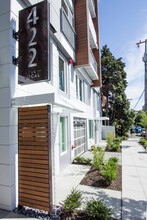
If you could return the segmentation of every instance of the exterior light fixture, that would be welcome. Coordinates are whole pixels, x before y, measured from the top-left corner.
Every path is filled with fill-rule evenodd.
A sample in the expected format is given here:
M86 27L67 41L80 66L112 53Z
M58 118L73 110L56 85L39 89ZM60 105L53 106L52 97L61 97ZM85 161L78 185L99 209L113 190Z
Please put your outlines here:
M68 64L73 64L73 61L71 57L68 61Z

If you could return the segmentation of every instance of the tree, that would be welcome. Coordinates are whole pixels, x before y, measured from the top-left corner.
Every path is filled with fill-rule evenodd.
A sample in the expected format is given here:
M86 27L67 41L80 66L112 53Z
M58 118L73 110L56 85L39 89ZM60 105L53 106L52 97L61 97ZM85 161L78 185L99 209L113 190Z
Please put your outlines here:
M114 125L116 129L116 134L120 136L124 136L128 132L130 128L133 123L134 117L135 116L133 110L130 110L130 103L125 93L125 90L127 86L126 76L126 72L124 71L125 65L122 61L122 57L117 59L111 53L109 48L108 48L106 44L102 49L101 51L101 55L102 77L102 92L103 96L107 97L107 102L106 111L103 111L103 116L107 116L109 117L110 125Z
M144 117L145 114L147 114L147 111L141 110L137 112L136 111L135 122L136 125L141 125L141 122Z
M139 125L142 125L145 129L145 136L147 140L147 111L144 111L142 110L138 112L136 118L135 119L135 123Z

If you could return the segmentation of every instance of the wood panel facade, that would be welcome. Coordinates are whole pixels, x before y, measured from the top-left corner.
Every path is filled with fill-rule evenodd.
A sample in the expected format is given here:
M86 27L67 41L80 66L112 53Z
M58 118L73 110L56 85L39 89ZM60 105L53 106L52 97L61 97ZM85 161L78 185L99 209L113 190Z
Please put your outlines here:
M75 3L75 30L77 35L76 36L76 61L75 66L81 67L80 66L88 65L89 63L89 39L88 22L88 13L87 15L88 8L88 4L87 0L82 1L76 0Z
M90 65L90 45L89 26L89 17L88 0L75 0L75 21L76 41L76 57L75 68L79 68L81 67L83 68L89 65ZM92 19L95 28L97 40L98 48L92 49L92 52L98 65L97 71L98 79L99 80L93 80L93 83L92 87L97 87L101 86L101 64L100 57L99 38L98 19L98 7L97 0L94 0L95 7L96 17Z
M51 115L50 110L50 106L43 106L39 107L35 107L19 108L18 113L18 163L19 169L18 167L19 185L19 206L28 206L32 208L40 209L46 211L50 211L52 207L52 176L51 153L51 131L50 127L51 127L50 119Z
M99 33L98 18L98 4L97 0L94 0L95 5L96 17L92 19L93 21L96 33L98 45L98 49L94 49L92 50L96 61L97 61L98 65L98 80L94 80L93 83L93 87L97 87L97 86L101 87L102 86L102 82L101 69L101 61L100 50L99 37Z

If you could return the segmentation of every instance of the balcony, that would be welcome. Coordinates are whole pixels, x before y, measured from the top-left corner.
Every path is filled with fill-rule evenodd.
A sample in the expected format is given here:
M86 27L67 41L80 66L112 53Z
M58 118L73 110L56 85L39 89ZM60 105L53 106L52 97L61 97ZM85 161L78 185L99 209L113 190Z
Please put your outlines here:
M90 76L92 80L97 80L98 78L97 71L98 73L98 65L93 54L91 50L90 49L89 58L89 66L86 67L86 70L88 70L89 76Z
M96 17L95 7L94 0L88 0L88 5L90 13L92 18Z
M90 41L90 45L92 49L97 48L98 48L97 42L97 38L95 29L91 16L90 11L89 14L89 18L88 16L89 20L88 18L89 22L89 27Z
M86 70L88 74L92 80L97 80L98 78L98 73L97 75L98 69L98 65L93 54L91 50L89 52L89 65L85 67Z
M98 24L98 20L97 11L95 11L96 15L92 20L91 12L87 4L94 4L95 8L97 8L97 0L94 1L90 0L85 1L81 1L77 0L79 1L75 1L75 21L76 41L76 62L74 63L74 67L81 70L81 69L85 70L85 76L87 72L87 74L93 82L93 87L97 87L101 86L101 76L100 57L99 43Z
M69 21L64 11L61 9L61 31L69 43L74 50L75 48L75 34L74 30Z

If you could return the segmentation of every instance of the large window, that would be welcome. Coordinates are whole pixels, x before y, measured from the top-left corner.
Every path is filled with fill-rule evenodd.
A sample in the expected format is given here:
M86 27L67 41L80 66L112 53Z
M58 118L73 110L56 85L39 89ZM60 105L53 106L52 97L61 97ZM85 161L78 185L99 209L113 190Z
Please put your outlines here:
M60 57L59 58L59 89L65 92L66 92L66 64L65 60Z
M66 17L67 17L70 24L74 29L74 10L73 12L74 7L70 7L70 5L67 0L65 1L66 0L62 0L62 8L66 15Z
M75 48L75 38L74 21L74 6L70 7L70 5L68 1L62 0L61 17L61 30L64 35L74 50Z
M63 117L61 117L60 120L60 152L63 153L67 151L67 118Z

